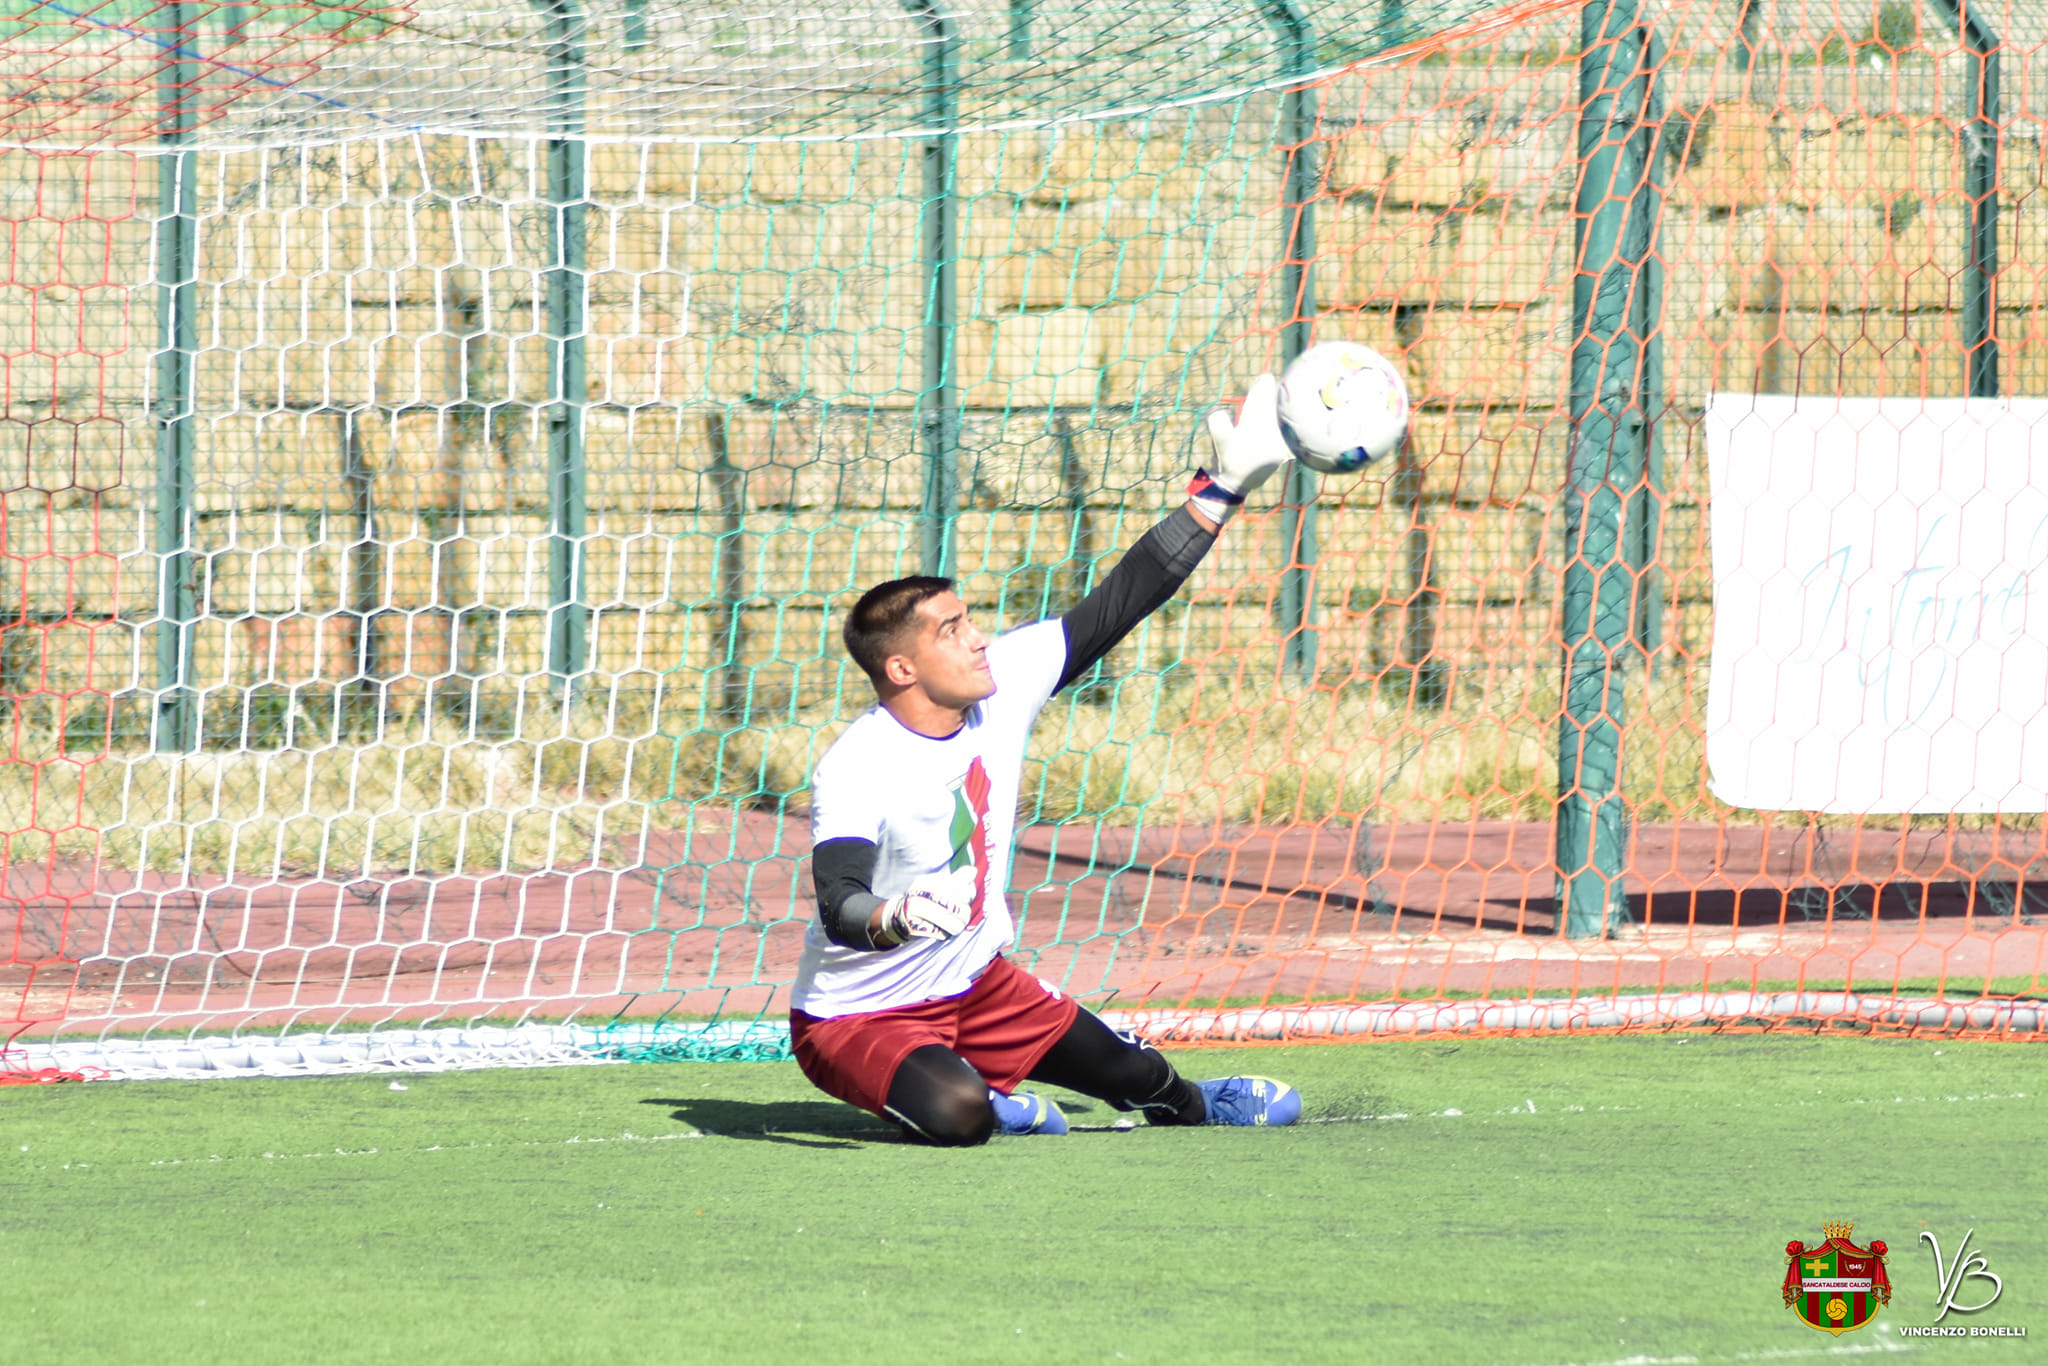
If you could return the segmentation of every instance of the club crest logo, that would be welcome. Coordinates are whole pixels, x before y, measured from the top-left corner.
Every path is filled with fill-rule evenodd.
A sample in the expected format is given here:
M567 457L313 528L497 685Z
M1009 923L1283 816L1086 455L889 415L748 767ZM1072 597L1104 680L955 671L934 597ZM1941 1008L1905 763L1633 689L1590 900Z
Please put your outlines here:
M1863 1326L1891 1297L1891 1287L1885 1267L1886 1243L1874 1239L1866 1249L1851 1242L1852 1223L1827 1222L1823 1224L1824 1241L1809 1247L1796 1238L1785 1245L1789 1265L1782 1286L1784 1301L1808 1326L1837 1335Z

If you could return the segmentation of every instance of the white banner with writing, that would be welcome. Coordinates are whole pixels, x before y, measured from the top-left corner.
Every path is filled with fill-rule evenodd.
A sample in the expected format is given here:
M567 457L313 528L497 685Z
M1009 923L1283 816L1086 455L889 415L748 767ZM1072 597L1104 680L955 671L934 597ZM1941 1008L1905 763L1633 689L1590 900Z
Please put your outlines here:
M1846 813L2036 811L2048 809L2048 400L1823 398L1716 394L1706 412L1714 613L1706 747L1711 787L1721 800L1741 807Z

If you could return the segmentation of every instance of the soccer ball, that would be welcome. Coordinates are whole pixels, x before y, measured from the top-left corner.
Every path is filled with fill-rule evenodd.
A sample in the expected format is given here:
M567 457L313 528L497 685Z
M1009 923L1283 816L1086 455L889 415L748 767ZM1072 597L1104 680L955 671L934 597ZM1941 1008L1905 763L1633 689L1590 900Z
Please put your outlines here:
M1364 344L1337 341L1314 344L1288 365L1279 383L1278 418L1282 436L1294 456L1312 469L1328 474L1351 473L1395 451L1406 432L1410 408L1407 388L1399 370L1384 356Z

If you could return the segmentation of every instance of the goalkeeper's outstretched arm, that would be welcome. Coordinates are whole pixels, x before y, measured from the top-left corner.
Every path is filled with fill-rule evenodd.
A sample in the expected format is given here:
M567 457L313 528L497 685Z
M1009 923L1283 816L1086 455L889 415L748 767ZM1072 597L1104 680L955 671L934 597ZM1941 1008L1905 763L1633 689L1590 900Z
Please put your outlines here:
M1067 637L1067 660L1055 691L1062 689L1084 674L1137 625L1175 595L1251 492L1290 460L1277 423L1277 385L1271 376L1261 376L1250 388L1235 420L1222 409L1211 415L1206 426L1216 456L1210 467L1198 472L1189 486L1187 503L1145 533L1101 583L1061 621Z
M1150 614L1174 596L1217 539L1217 528L1204 525L1185 504L1145 533L1101 583L1061 619L1067 641L1067 659L1054 691L1061 690L1083 675Z

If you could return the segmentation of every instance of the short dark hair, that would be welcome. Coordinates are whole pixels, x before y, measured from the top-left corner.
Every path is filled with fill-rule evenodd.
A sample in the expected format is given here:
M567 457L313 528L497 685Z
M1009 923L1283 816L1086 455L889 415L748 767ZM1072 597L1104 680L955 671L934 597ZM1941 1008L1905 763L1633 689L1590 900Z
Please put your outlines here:
M885 681L884 667L923 603L954 588L954 581L944 577L917 575L886 581L866 591L850 612L843 629L843 639L850 656L878 686Z

